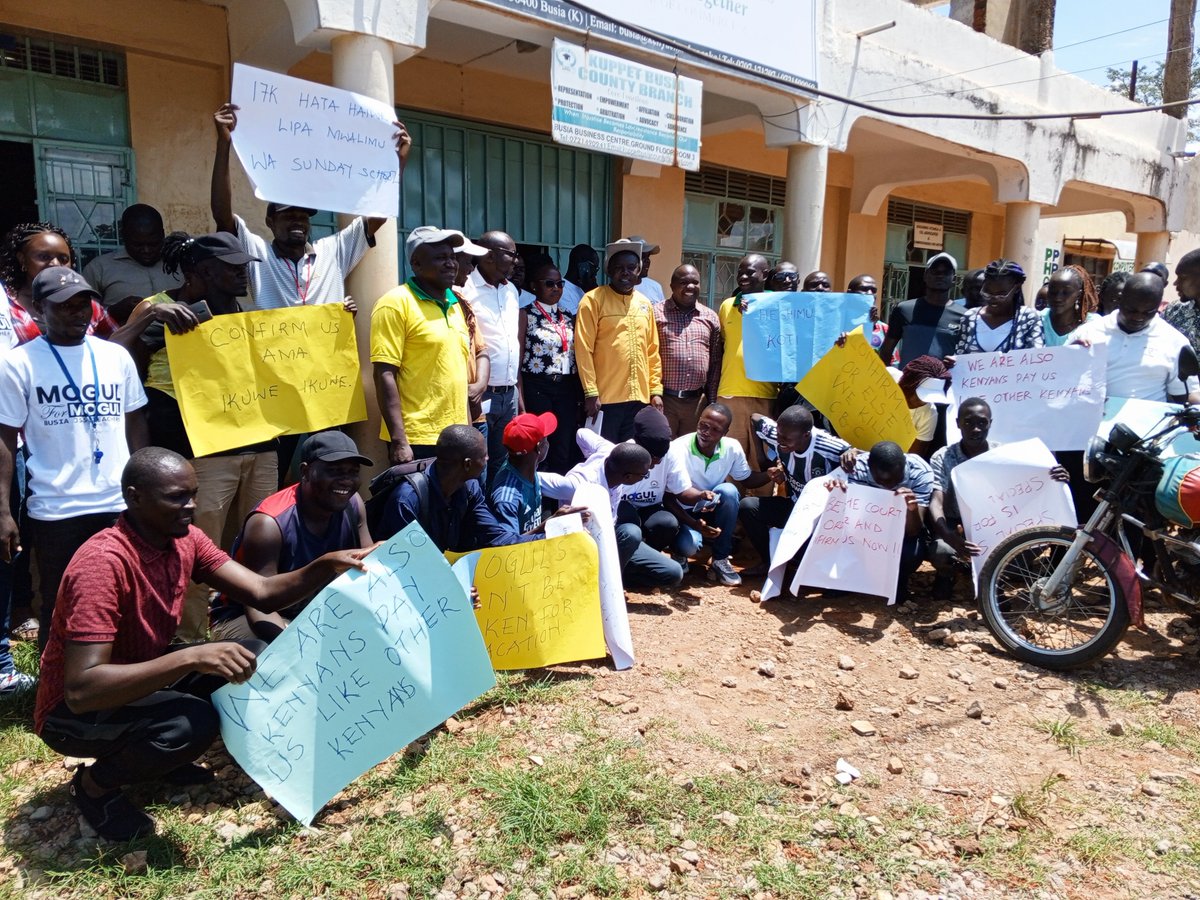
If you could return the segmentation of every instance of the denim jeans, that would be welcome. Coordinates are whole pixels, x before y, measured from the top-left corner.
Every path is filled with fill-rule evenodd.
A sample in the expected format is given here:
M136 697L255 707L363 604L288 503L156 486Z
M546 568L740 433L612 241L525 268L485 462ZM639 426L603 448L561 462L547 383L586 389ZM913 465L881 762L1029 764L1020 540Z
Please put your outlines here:
M699 516L706 524L719 528L722 532L712 543L714 560L727 558L732 555L734 532L739 512L740 494L736 486L729 483L722 483L712 490L718 501L717 509ZM692 557L698 552L703 542L702 533L685 525L680 531L673 548L674 553L687 557Z
M683 581L682 567L671 558L654 549L643 541L641 525L627 521L616 524L615 531L619 562L622 570L622 581L625 587L675 587Z
M489 411L486 415L487 431L485 435L488 452L487 477L485 484L485 495L496 473L507 459L508 452L503 443L503 433L506 426L517 414L518 398L516 387L506 389L496 390L489 388L482 397L485 402L490 401Z

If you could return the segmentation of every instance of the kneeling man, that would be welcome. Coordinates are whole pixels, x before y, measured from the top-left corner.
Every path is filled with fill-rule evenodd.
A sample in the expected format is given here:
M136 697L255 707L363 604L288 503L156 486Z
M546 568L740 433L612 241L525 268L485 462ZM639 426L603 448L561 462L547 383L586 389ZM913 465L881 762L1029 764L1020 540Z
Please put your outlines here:
M179 454L153 446L133 453L122 474L122 491L127 508L114 525L91 537L72 558L63 578L41 667L34 728L50 748L65 755L95 758L94 764L76 769L69 790L83 816L102 837L123 842L154 831L154 821L125 796L125 787L142 782L193 784L212 780L211 772L193 764L219 734L219 720L209 696L226 682L243 683L254 673L261 641L228 642L170 645L181 618L185 591L192 580L204 583L262 611L275 611L309 595L349 568L362 568L366 550L345 550L327 554L298 570L266 578L233 561L192 524L198 483L191 465Z

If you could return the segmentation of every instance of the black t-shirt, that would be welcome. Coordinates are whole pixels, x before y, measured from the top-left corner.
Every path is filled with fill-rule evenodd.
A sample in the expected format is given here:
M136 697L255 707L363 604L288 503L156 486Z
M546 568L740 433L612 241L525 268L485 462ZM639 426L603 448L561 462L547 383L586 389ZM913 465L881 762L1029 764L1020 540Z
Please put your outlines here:
M929 355L940 359L955 352L960 321L967 312L964 305L954 302L941 306L931 304L922 297L902 302L893 308L888 323L888 336L899 340L900 360L901 367L919 356Z

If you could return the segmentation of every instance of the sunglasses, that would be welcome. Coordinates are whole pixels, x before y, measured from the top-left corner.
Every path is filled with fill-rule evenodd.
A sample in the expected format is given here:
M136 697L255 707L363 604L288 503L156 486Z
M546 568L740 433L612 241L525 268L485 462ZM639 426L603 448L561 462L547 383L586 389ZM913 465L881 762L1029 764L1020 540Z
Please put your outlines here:
M551 280L545 280L540 283L549 288L563 288L565 284L565 280L559 280L555 281Z

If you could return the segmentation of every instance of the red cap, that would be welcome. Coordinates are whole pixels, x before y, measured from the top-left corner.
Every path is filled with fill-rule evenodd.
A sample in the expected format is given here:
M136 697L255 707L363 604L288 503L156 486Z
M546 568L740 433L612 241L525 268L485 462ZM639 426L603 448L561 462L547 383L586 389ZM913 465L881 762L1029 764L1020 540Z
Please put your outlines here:
M539 415L528 413L519 414L505 426L502 441L505 447L514 453L523 454L533 452L541 441L555 431L558 423L555 414L548 412Z

